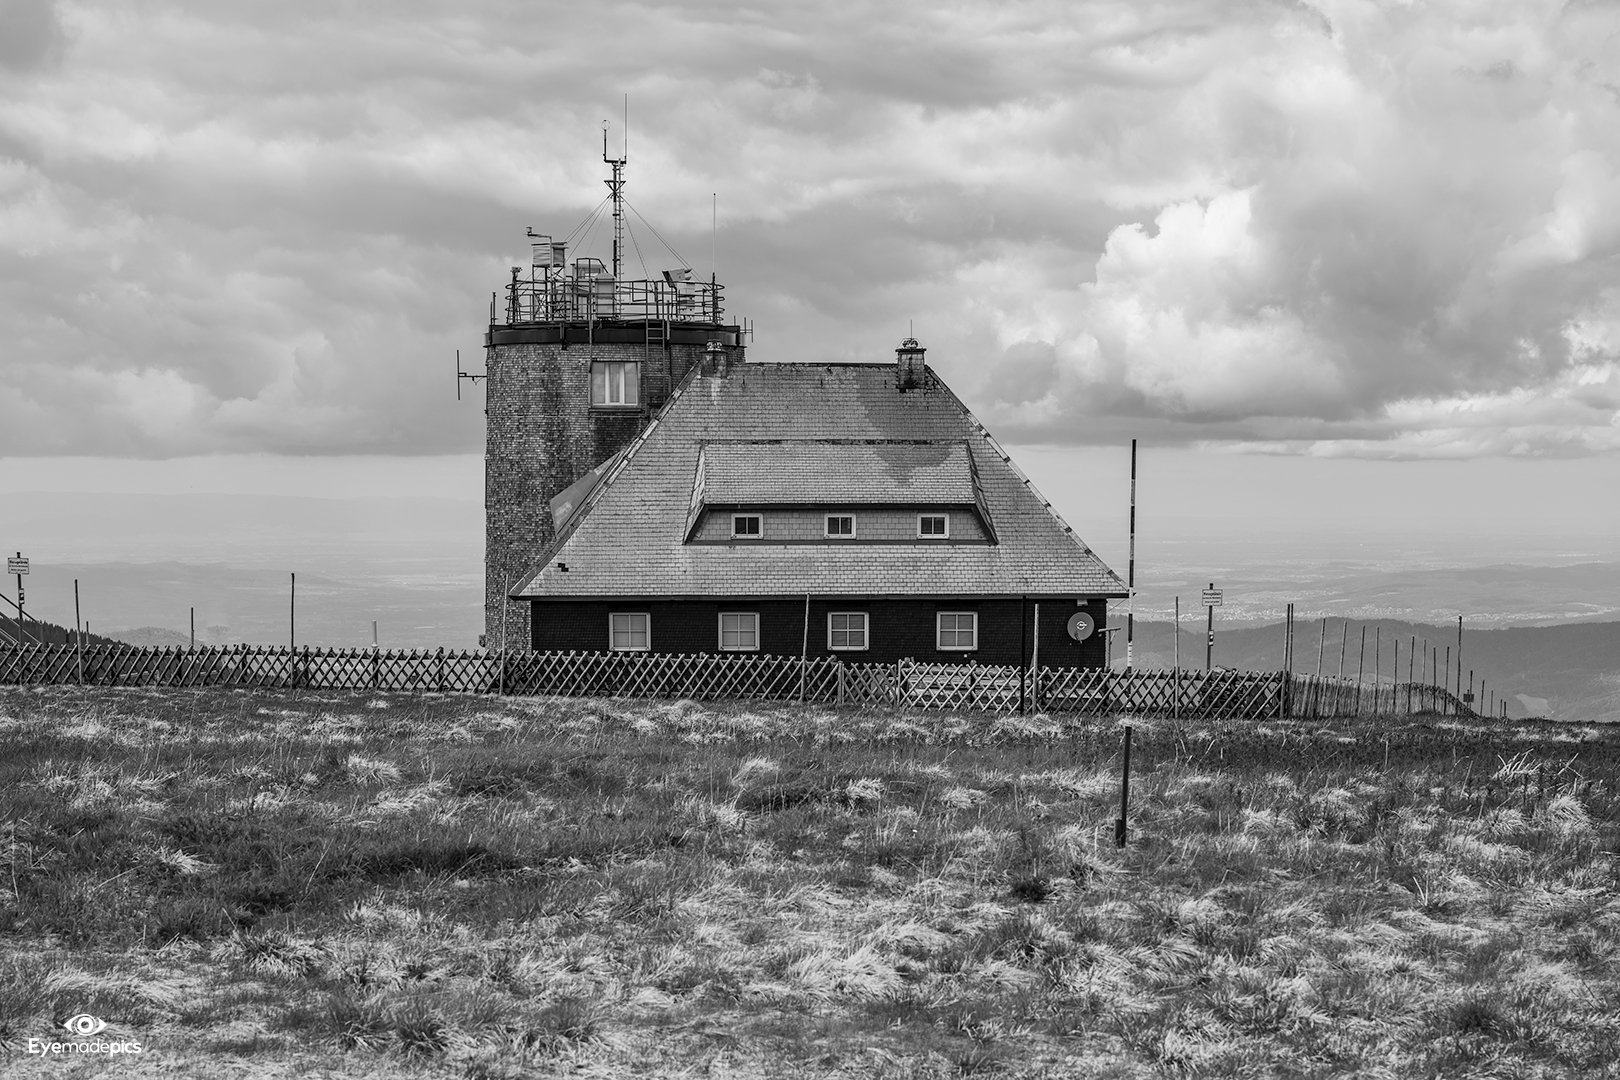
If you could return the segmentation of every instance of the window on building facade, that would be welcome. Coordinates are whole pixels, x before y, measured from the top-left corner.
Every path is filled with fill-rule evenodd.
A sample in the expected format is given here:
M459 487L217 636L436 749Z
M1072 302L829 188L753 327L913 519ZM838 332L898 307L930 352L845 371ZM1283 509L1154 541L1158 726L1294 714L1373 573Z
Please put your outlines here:
M828 617L828 649L833 650L866 650L868 646L868 614L863 612L831 612Z
M762 516L757 514L737 514L732 516L732 537L753 539L762 537Z
M759 647L759 613L721 613L719 617L719 647L721 651L757 651Z
M650 615L646 613L612 613L610 617L610 648L614 651L648 651L650 647Z
M826 515L825 535L829 538L855 538L855 519L853 515Z
M949 514L925 514L918 517L918 538L949 538Z
M973 612L938 612L937 617L937 649L968 651L977 649L977 615Z
M591 404L598 406L635 406L639 404L639 362L593 362L591 366Z

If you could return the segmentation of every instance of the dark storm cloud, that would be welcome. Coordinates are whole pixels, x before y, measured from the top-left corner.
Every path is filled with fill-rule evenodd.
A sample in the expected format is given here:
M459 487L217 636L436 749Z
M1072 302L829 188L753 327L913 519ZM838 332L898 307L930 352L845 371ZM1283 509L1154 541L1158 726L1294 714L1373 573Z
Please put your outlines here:
M0 83L0 453L433 452L476 448L482 416L453 402L453 349L474 369L489 296L524 253L523 227L566 234L603 196L599 124L631 96L630 200L701 271L710 263L710 192L719 192L718 264L734 312L757 320L756 359L882 359L913 318L934 362L990 424L1011 440L1216 439L1293 452L1379 455L1580 452L1620 445L1620 291L1612 284L1620 232L1613 17L1591 8L1150 3L679 5L228 4L50 5L0 0ZM674 261L637 217L631 267L655 272Z

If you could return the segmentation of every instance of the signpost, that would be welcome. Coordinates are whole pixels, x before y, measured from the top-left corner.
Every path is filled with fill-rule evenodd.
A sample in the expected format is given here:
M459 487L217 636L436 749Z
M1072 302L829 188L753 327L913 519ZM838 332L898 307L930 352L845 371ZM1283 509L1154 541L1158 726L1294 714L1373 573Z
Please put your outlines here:
M8 558L7 573L17 576L18 641L22 641L26 634L24 617L25 593L22 577L29 573L29 560L21 555L19 550L14 558Z
M1215 607L1221 606L1223 599L1223 591L1215 589L1212 581L1202 595L1202 603L1207 609L1208 617L1206 651L1206 671L1212 671L1212 659L1214 640L1213 620Z

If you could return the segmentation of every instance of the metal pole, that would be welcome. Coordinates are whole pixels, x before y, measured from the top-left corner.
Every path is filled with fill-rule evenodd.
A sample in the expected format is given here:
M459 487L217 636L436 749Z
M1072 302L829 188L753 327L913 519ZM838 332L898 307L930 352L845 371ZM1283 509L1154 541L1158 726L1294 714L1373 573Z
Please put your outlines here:
M195 609L193 605L190 609L190 651L195 652Z
M1414 666L1416 650L1416 639L1414 633L1409 640L1409 663L1407 705L1407 713L1411 714L1413 710L1414 674Z
M75 615L75 644L78 680L82 687L84 681L82 655L82 628L80 618L79 581L75 578L74 583Z
M1356 695L1356 714L1359 718L1364 681L1365 659L1365 624L1362 628L1360 646L1358 652L1358 675Z
M296 595L296 574L291 572L290 577L289 606L289 680L292 687L296 688L297 682L295 605Z
M1179 596L1175 596L1175 620L1173 636L1173 714L1175 720L1179 725L1179 683L1179 629L1180 619Z
M1398 637L1393 637L1392 642L1393 648L1392 675L1391 713L1396 712L1399 695L1398 690L1399 648Z
M19 645L26 640L25 611L24 613L25 592L22 579L22 575L20 572L16 575L18 600L17 605L18 614L17 623ZM16 555L19 560L22 558L19 550Z
M1038 711L1040 707L1039 694L1039 623L1040 605L1037 601L1033 608L1034 615L1033 622L1031 676L1031 696L1035 707Z
M805 700L807 667L808 637L808 631L810 608L810 595L806 593L801 658L801 681L799 699L801 703ZM867 627L868 637L871 629Z
M1451 683L1451 646L1447 645L1445 649L1445 664L1442 684L1442 688L1449 691Z
M1128 575L1127 587L1128 593L1127 633L1126 644L1126 669L1130 670L1133 664L1134 620L1134 585L1136 514L1137 440L1133 438L1131 443L1129 532Z
M1462 639L1463 629L1463 616L1459 615L1457 619L1458 628L1457 635L1457 670L1456 674L1457 696L1460 702L1462 695L1462 682L1461 678L1463 653L1463 643Z
M1024 715L1027 711L1028 628L1027 607L1027 594L1023 594L1020 601L1020 714ZM1108 638L1105 631L1104 638Z
M1213 618L1214 605L1210 603L1207 607L1206 667L1206 672L1212 672L1212 657L1214 641ZM1209 589L1213 592L1215 583L1209 582Z
M1130 755L1132 728L1127 724L1124 729L1124 739L1122 769L1120 814L1115 824L1115 837L1116 847L1123 848L1126 844L1130 765Z

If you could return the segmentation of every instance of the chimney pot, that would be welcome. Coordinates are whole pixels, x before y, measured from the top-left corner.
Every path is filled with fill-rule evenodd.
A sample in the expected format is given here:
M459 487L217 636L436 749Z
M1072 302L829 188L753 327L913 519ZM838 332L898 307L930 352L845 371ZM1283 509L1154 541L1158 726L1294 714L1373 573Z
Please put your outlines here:
M924 385L924 375L926 368L924 357L926 351L915 338L907 337L896 350L896 386L901 391L920 388Z

